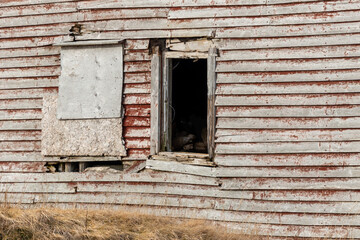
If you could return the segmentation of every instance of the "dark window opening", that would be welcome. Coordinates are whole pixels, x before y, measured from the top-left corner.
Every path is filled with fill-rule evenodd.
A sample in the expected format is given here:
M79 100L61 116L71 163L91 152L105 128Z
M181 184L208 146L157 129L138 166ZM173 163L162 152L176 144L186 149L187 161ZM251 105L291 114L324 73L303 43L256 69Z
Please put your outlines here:
M171 105L170 114L172 126L171 133L171 151L206 153L208 152L207 143L207 59L172 59L171 81L170 90L169 88Z

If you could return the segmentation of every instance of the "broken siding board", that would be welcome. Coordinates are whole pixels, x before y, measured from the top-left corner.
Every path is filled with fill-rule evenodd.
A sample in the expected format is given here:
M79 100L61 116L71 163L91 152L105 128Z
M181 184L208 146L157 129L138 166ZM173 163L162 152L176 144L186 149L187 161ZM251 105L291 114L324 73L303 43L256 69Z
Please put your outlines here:
M316 58L341 58L345 56L348 57L360 57L360 45L346 45L344 46L309 47L287 48L266 49L254 50L225 50L220 52L221 57L217 60L221 61L242 60L258 60L281 59L293 59Z
M280 72L237 72L217 73L217 83L261 83L284 82L307 82L336 81L340 81L359 80L360 69L346 69L344 70L329 70L307 71Z
M360 156L358 153L319 153L315 154L311 153L302 153L298 154L246 154L222 155L218 154L215 158L215 162L219 165L229 167L261 166L275 167L278 166L359 166L358 160Z
M333 59L328 59L294 60L265 60L243 61L219 61L217 65L216 72L252 72L291 71L304 71L325 70L348 69L356 69L360 68L359 58L335 58Z
M235 37L231 39L221 39L219 44L219 48L223 50L251 49L274 48L297 47L324 46L336 46L345 45L358 44L360 40L360 34L355 33L351 34L348 33L346 34L315 36L308 36L278 37L254 38L249 38L241 39Z
M360 94L354 93L350 93L346 94L310 94L278 95L230 95L226 96L222 95L217 95L215 103L218 106L286 106L290 105L295 106L301 106L310 105L314 106L327 105L345 105L360 104Z
M216 114L219 117L305 117L331 117L329 116L338 117L351 117L360 116L360 106L354 105L348 105L346 106L293 106L271 107L273 106L265 107L259 107L255 106L249 107L218 107Z
M280 178L276 179L272 178L227 178L221 180L222 184L221 189L226 190L263 190L269 189L278 190L283 190L287 189L290 190L297 190L295 189L304 190L355 190L359 189L360 178L323 178L319 179L315 178Z
M309 129L305 130L299 129L301 130L276 130L272 129L260 130L256 129L256 130L247 129L243 130L231 129L217 129L215 142L220 143L252 142L254 143L267 142L310 142L333 141L355 141L360 140L360 129L325 129L315 130Z
M203 176L210 177L215 177L216 175L216 168L198 166L179 163L172 161L162 161L150 160L148 159L146 163L146 168L159 171L174 172L186 174Z
M218 118L216 127L230 129L228 128L251 129L324 129L355 128L359 128L360 124L360 117L345 117L341 118L339 117L313 118L309 118L303 117L301 118Z
M169 14L169 19L176 19L209 18L226 17L231 16L235 17L248 16L252 16L257 17L257 16L293 14L308 13L316 13L333 12L347 10L355 10L360 9L360 5L358 2L345 1L341 2L312 2L311 4L305 3L280 5L274 6L269 5L267 6L243 6L221 7L210 7L190 8L186 8L170 9Z
M22 68L27 67L31 67L52 66L59 66L60 64L60 57L61 56L58 55L54 56L42 56L38 57L14 58L0 59L0 68L16 68L20 67Z
M250 38L273 37L280 37L303 36L325 35L334 34L360 33L359 23L355 22L350 22L348 23L338 23L324 24L302 25L276 26L257 26L250 28L242 27L232 28L220 29L216 31L216 38Z

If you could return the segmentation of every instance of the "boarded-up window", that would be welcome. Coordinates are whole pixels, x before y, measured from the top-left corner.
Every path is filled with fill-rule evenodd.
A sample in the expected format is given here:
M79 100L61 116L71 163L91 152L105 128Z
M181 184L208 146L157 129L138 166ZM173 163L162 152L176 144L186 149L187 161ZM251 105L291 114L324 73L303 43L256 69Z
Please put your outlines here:
M123 70L122 65L123 49L121 45L106 45L104 46L92 46L70 47L63 47L61 54L61 62L62 70L59 85L59 97L57 113L59 119L112 118L121 116L121 102L123 78Z
M97 43L90 44L90 42L65 44L61 50L61 75L59 79L59 93L44 96L42 125L42 154L46 156L126 156L125 147L122 138L122 129L121 106L123 82L123 49L122 45L116 42Z

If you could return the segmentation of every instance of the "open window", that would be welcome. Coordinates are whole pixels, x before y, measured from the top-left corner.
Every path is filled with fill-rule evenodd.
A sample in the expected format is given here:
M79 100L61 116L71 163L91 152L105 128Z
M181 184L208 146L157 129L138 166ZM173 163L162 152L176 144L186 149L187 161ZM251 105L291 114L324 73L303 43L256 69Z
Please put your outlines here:
M215 77L215 65L216 49L211 47L210 44L206 52L194 49L190 52L184 51L172 51L169 48L160 53L160 49L155 47L152 62L152 128L151 151L152 155L170 155L163 152L180 152L185 154L212 158L214 149L215 109L214 105Z

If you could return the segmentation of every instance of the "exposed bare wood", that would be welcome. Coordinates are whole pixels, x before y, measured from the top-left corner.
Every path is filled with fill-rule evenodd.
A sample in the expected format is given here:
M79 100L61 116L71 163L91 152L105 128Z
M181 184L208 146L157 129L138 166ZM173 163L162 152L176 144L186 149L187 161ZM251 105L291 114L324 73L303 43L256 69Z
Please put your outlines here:
M208 144L207 148L210 159L213 159L214 155L215 147L215 135L216 115L215 102L216 80L217 82L216 73L216 64L217 66L216 58L218 54L217 49L215 48L210 48L209 51L209 55L207 61L207 97L208 95L207 104L207 142Z

